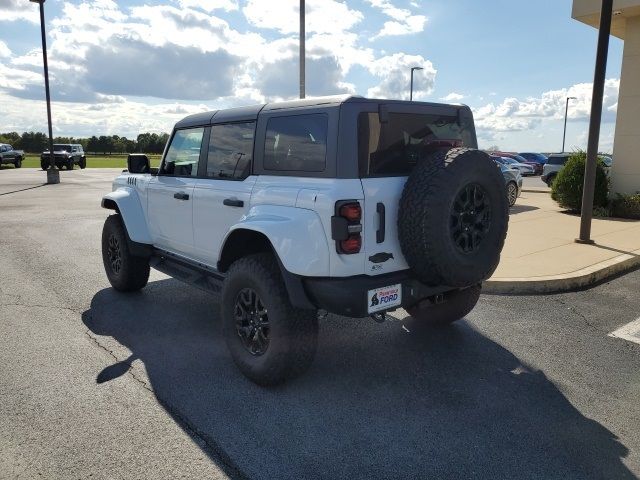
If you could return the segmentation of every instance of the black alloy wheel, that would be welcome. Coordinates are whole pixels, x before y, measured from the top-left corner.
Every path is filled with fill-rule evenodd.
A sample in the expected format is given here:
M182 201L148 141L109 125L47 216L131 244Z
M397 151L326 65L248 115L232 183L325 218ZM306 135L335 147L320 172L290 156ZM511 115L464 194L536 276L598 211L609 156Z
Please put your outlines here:
M108 245L108 252L107 250L109 264L111 269L113 273L117 275L120 271L122 266L122 256L120 244L118 238L113 234L109 236Z
M484 188L477 184L471 183L463 187L458 194L453 203L450 215L450 230L451 236L457 249L464 254L468 254L477 252L483 240L490 229L491 223L491 207L488 195Z
M263 355L267 350L269 346L269 334L270 330L269 321L267 310L256 291L251 288L244 288L237 294L234 310L236 325L236 331L244 347L251 355L258 356Z

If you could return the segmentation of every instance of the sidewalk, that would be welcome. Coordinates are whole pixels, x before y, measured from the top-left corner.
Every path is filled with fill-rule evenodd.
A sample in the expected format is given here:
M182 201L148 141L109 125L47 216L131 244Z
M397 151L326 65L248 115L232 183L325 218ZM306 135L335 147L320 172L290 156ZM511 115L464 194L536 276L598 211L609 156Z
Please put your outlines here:
M498 270L484 285L483 291L487 293L547 293L571 290L585 287L640 265L640 221L616 219L593 219L592 235L595 245L583 245L573 242L579 233L580 216L563 213L548 193L527 191L523 193L511 211L508 234Z

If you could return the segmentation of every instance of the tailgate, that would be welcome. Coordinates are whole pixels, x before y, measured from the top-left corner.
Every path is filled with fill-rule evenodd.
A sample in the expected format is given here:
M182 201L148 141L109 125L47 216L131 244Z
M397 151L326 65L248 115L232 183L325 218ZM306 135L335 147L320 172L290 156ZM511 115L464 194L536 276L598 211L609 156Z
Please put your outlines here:
M370 275L384 274L409 268L402 254L398 238L397 220L398 216L398 206L407 177L389 177L385 178L361 178L364 194L363 248L365 253L365 274Z

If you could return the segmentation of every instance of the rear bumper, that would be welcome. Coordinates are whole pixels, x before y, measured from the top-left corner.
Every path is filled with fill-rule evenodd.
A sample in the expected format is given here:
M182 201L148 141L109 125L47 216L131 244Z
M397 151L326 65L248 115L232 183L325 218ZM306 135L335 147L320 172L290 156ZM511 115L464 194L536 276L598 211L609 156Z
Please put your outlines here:
M410 271L402 271L378 276L359 276L340 278L302 278L304 289L310 301L316 308L325 310L331 313L349 317L361 318L369 316L368 309L369 302L368 291L401 283L402 289L402 306L410 306L425 298L434 296L456 289L446 286L429 287L423 284L411 276Z

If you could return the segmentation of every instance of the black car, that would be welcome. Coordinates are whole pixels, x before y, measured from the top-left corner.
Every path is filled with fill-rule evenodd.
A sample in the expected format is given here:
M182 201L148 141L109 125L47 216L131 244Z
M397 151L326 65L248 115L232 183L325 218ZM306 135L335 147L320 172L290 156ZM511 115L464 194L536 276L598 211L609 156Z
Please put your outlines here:
M60 169L64 166L68 170L72 170L76 164L82 169L86 168L86 157L81 144L54 144L54 151L53 156L56 166ZM41 168L44 170L48 169L51 164L51 156L48 150L41 154Z

